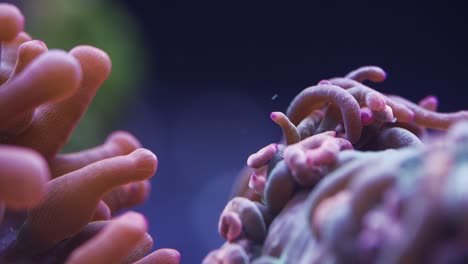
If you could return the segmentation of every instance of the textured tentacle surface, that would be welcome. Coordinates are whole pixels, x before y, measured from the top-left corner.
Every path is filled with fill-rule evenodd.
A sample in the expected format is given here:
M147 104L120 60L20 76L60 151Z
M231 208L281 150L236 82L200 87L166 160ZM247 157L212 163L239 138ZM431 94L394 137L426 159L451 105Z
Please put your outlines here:
M386 72L381 68L377 66L364 66L352 71L345 76L345 78L347 78L355 80L359 82L362 82L366 80L369 80L373 82L383 82L386 78Z
M324 115L323 111L318 110L314 110L297 125L297 129L300 135L301 139L302 140L315 134L316 133L314 133L323 119Z
M405 147L409 147L413 146L417 147L422 145L421 140L415 135L409 131L403 128L397 127L389 127L391 128L386 128L381 131L377 138L375 143L376 149L380 150L389 149L397 149Z
M70 137L72 131L86 110L97 90L110 73L111 63L107 54L100 50L89 46L80 46L73 49L68 56L78 61L83 75L83 79L81 85L71 97L66 100L41 106L37 111L28 130L15 139L15 143L35 149L42 153L48 159L54 156L60 150ZM63 85L63 82L58 81L57 84Z
M100 200L104 194L113 188L134 181L139 181L150 178L156 170L158 160L149 150L139 149L126 156L121 156L94 163L76 171L50 181L47 185L48 189L46 197L41 201L39 206L30 211L27 218L18 235L17 244L19 248L33 252L39 252L47 250L59 241L77 234L90 220ZM107 170L101 170L104 166Z
M0 92L0 104L6 108L0 115L0 120L4 120L3 124L0 128L5 135L10 136L18 133L14 128L21 127L17 130L24 130L24 126L18 126L18 123L26 116L44 103L58 101L70 96L77 91L82 75L81 69L76 59L66 53L59 51L51 51L40 56L35 60L21 73L18 76L2 86ZM32 145L20 139L26 137L31 137L30 130L34 128L35 124L42 121L39 117L39 113L33 117L32 123L23 133L10 140L12 143L29 147ZM42 154L41 148L34 148ZM42 131L44 134L50 131ZM29 123L27 119L25 122Z
M328 103L333 104L340 108L347 137L352 143L359 139L362 129L362 122L361 124L359 105L356 101L350 94L339 87L334 85L320 85L307 88L296 96L291 103L287 111L287 115L293 124L299 124L301 120L310 114L314 110L320 109Z

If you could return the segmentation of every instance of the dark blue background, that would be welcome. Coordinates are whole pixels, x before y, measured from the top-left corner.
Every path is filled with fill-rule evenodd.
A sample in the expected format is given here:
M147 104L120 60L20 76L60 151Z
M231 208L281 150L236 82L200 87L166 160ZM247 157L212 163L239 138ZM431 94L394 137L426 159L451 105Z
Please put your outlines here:
M466 1L383 1L362 2L352 1L310 1L306 4L282 1L252 1L245 3L234 1L203 2L197 1L143 1L127 0L123 3L138 20L146 35L147 55L154 66L136 105L129 109L124 122L118 128L130 130L138 136L146 147L154 151L159 158L160 166L153 180L153 192L150 200L140 208L150 219L150 231L155 239L155 247L172 247L182 251L182 263L199 263L209 250L219 247L222 242L217 233L217 223L219 214L229 198L230 186L249 154L280 137L281 131L268 119L271 111L284 111L290 101L298 92L322 79L342 75L362 65L379 65L388 72L388 81L374 86L382 92L398 94L416 101L429 94L437 95L441 102L440 111L453 111L467 108L468 46L468 10Z

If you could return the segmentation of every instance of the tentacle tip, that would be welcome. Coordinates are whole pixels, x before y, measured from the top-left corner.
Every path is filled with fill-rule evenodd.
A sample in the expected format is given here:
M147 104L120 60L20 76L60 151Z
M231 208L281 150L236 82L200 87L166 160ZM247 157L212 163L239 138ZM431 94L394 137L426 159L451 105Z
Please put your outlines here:
M279 116L278 112L273 112L270 114L270 118L273 120L277 120L275 119Z
M382 76L381 81L383 81L387 79L388 77L388 73L382 69Z
M255 154L250 155L247 159L246 165L250 168L255 169L254 164L254 160L253 156Z
M136 163L136 168L139 170L145 171L151 173L151 177L156 171L158 166L158 161L157 157L154 153L149 150L143 148L139 148L131 153L129 157L133 158Z
M422 99L419 103L420 106L424 108L432 111L436 111L439 104L439 101L437 97L433 95L429 95Z
M361 109L360 115L362 124L365 126L369 125L373 122L374 118L374 116L372 112L368 109Z
M76 57L77 57L82 65L89 65L88 74L92 75L94 80L94 78L102 80L106 78L109 74L111 70L112 63L110 58L107 53L102 50L92 46L85 45L81 45L72 49L69 53Z
M26 56L28 57L37 56L47 51L48 49L46 45L43 41L37 40L30 40L32 41L27 41L21 44L18 48L18 54L19 58L18 59L18 63L21 59L21 56Z
M128 226L140 231L145 232L147 231L148 227L149 226L148 221L145 216L141 214L136 212L130 211L120 216L119 218L120 220L125 222Z
M228 241L232 241L238 238L242 231L243 227L242 222L238 215L236 213L229 211L228 212L224 211L221 216L218 228L221 235L223 237Z
M280 146L276 143L273 143L269 145L272 146L274 149L275 153L278 151L279 147Z
M0 3L0 25L2 26L2 30L0 32L0 40L4 40L8 41L14 39L18 33L20 33L24 28L25 19L23 15L19 9L15 5L7 3Z
M385 109L386 105L385 101L375 98L375 100L371 100L368 105L371 110L374 111L381 111Z
M167 249L167 250L169 254L170 256L171 254L171 259L177 262L178 263L179 263L181 259L181 255L180 252L174 249Z
M322 80L318 82L318 85L331 85L331 82L328 80Z
M21 49L23 45L33 45L38 48L42 50L47 50L47 45L41 40L32 40L30 41L24 42L24 43L20 45L19 49Z

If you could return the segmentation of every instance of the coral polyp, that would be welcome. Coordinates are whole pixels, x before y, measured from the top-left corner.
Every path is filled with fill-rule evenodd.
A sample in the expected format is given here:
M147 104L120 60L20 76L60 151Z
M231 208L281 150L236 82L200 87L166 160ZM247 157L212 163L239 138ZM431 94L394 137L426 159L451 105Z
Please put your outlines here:
M466 182L462 179L467 167L468 125L468 112L442 113L437 112L438 99L431 95L416 103L399 96L381 93L362 82L383 82L387 75L384 70L376 66L364 66L344 76L320 81L317 85L306 88L293 99L286 113L274 112L271 117L283 130L284 138L278 143L272 143L249 156L247 166L238 177L234 195L220 216L219 232L227 241L222 247L209 253L203 263L424 263L462 263L468 252L463 246L466 242Z
M111 60L105 52L92 46L78 46L67 52L59 50L48 50L44 42L36 40L23 31L24 17L14 5L0 3L0 32L1 50L0 75L0 159L0 263L179 263L179 253L171 249L161 249L149 254L153 244L151 236L147 233L148 223L142 214L135 212L127 212L115 218L119 211L130 208L144 201L150 193L149 180L157 172L158 158L149 150L142 148L140 142L128 132L118 131L111 134L103 145L76 153L64 154L60 153L99 88L111 72Z

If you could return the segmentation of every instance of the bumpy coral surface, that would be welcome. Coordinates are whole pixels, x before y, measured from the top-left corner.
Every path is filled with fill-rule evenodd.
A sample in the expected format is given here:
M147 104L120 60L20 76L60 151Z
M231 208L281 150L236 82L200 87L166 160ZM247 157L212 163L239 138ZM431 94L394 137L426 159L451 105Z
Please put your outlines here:
M160 249L148 255L153 242L147 231L147 223L144 215L131 211L114 218L117 212L143 202L148 196L150 189L149 180L156 171L158 164L156 156L150 151L141 147L137 139L127 132L118 131L110 135L103 145L76 153L58 154L87 108L98 89L110 73L111 61L105 52L90 46L77 46L69 52L55 50L49 51L42 41L34 40L23 31L24 17L14 5L0 4L0 38L1 44L0 87L0 202L0 263L178 263L180 257L177 251L170 249Z
M317 85L304 89L294 98L285 114L276 111L271 114L271 119L282 128L284 137L280 143L272 143L250 156L247 161L248 168L243 170L234 189L236 197L231 200L221 214L219 221L219 232L226 242L222 247L209 253L203 263L440 263L465 263L468 255L466 245L468 241L465 216L468 212L465 175L468 164L468 112L437 113L437 98L429 95L417 104L399 96L382 94L362 82L383 82L387 75L380 67L366 66L351 72L344 77L322 80Z

